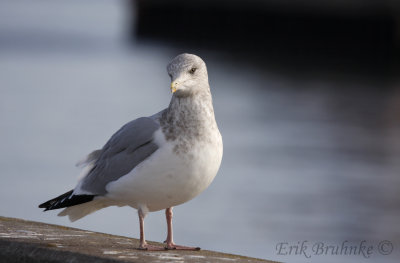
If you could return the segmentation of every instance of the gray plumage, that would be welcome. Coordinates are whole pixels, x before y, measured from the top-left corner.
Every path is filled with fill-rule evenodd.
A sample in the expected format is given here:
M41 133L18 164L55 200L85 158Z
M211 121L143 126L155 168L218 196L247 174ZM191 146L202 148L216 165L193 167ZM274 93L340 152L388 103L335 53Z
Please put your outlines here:
M153 134L160 126L157 119L150 117L141 117L126 124L112 136L102 149L94 152L89 155L85 162L89 163L95 160L93 168L90 171L82 180L81 185L81 189L95 195L102 195L107 193L106 186L109 182L114 181L125 175L141 162L157 150L158 146L153 141Z

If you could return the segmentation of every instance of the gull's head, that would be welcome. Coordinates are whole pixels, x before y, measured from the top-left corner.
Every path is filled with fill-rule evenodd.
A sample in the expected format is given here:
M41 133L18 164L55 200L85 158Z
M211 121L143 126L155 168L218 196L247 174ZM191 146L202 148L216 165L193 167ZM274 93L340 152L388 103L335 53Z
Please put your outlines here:
M184 53L177 56L169 63L167 67L167 71L171 79L171 92L180 97L185 97L193 95L203 90L209 90L208 77L206 65L204 61L199 57L195 55L191 54Z

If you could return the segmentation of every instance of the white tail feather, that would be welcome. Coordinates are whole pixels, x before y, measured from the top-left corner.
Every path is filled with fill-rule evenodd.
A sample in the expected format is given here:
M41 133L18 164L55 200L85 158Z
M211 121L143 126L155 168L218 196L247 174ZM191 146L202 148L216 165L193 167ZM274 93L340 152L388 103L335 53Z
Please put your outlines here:
M111 205L104 201L106 200L97 199L89 202L78 205L73 206L66 208L57 215L59 216L68 216L70 221L73 222L100 209L110 206Z

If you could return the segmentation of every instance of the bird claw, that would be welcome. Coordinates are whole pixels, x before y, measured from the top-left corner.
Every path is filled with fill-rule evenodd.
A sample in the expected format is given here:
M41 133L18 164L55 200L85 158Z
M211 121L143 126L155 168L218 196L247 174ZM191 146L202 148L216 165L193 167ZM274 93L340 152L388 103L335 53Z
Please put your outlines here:
M198 251L202 249L199 247L191 247L178 245L172 244L168 244L165 246L165 250L181 250L194 251Z
M164 251L165 249L164 247L160 246L152 245L148 244L144 244L139 246L138 250L155 251Z

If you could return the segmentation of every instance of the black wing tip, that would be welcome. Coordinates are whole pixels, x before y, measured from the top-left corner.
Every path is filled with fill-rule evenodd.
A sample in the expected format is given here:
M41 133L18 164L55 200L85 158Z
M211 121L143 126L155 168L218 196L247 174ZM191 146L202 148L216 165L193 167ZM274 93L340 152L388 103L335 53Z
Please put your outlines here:
M52 208L53 205L66 197L69 197L73 192L73 190L71 190L57 197L47 201L43 203L38 206L40 208L45 208L44 212L45 211L50 210L56 208Z
M43 212L50 210L52 210L77 205L88 202L92 201L94 199L95 195L73 195L73 190L71 190L57 197L43 203L38 206L39 208L43 208L45 209Z

